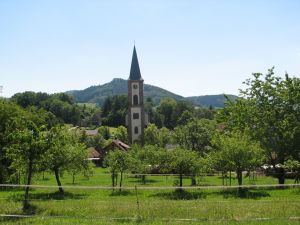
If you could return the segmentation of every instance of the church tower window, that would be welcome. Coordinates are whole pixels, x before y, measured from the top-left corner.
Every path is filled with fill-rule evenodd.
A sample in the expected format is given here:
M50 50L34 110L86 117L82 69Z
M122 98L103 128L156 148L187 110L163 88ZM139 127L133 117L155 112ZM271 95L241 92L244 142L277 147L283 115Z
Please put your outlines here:
M138 101L138 95L134 95L133 98L133 105L138 105L139 104Z
M134 130L135 134L138 134L138 127L135 127Z
M133 119L139 119L139 113L133 113Z

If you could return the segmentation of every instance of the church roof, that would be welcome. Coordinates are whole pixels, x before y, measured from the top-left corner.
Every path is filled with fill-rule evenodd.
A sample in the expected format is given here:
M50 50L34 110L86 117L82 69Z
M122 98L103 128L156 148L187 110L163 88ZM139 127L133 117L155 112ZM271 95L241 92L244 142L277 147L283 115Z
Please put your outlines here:
M132 58L130 73L129 80L142 80L142 79L139 66L136 50L135 46L134 46Z

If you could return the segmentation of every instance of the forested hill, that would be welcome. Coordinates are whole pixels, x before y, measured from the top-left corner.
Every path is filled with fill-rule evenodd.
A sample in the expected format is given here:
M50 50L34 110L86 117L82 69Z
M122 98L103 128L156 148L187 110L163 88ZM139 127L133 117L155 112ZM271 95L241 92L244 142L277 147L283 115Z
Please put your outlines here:
M115 78L110 82L102 85L92 86L86 89L82 90L68 91L67 93L72 95L76 102L83 103L89 102L90 103L97 103L102 106L104 102L107 97L112 96L118 95L127 94L128 88L127 80L119 78ZM159 104L161 98L170 97L177 100L181 100L185 98L168 91L158 87L152 85L144 84L144 93L146 100L149 96L155 104Z
M224 102L226 102L226 98L225 98L224 94L219 94L221 95L213 95L195 96L187 97L186 99L192 102L196 105L207 107L211 107L210 106L217 108L223 108L224 106ZM227 95L229 99L234 99L238 97L234 95Z
M76 102L81 103L96 103L101 106L104 102L107 97L112 96L118 95L127 94L128 87L127 84L127 80L119 78L115 78L110 82L102 85L92 86L83 90L78 90L68 91L67 93L73 96ZM196 105L199 105L207 107L211 106L216 107L223 107L225 98L224 98L223 94L218 95L214 95L198 96L184 98L184 97L171 92L156 86L145 84L144 89L145 100L149 97L151 98L155 105L159 104L160 100L163 98L168 97L172 98L176 100L187 100L192 102Z

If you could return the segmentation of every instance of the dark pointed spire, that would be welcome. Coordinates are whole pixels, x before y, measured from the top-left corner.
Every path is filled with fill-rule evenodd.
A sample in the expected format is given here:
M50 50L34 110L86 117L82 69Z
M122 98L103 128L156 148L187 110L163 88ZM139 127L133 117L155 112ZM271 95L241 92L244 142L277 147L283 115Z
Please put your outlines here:
M135 46L134 46L132 58L130 73L129 80L140 80L142 79L139 66L136 50Z

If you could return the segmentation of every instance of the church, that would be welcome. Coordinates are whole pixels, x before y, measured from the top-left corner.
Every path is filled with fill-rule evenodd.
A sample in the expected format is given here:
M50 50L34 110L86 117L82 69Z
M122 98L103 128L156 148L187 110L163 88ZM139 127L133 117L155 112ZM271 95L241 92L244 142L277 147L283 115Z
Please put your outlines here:
M144 81L141 75L138 59L135 46L134 46L131 65L129 78L128 79L128 110L126 118L126 124L128 128L128 133L129 143L133 143L137 141L144 143L144 129L148 122L148 116L144 110Z

